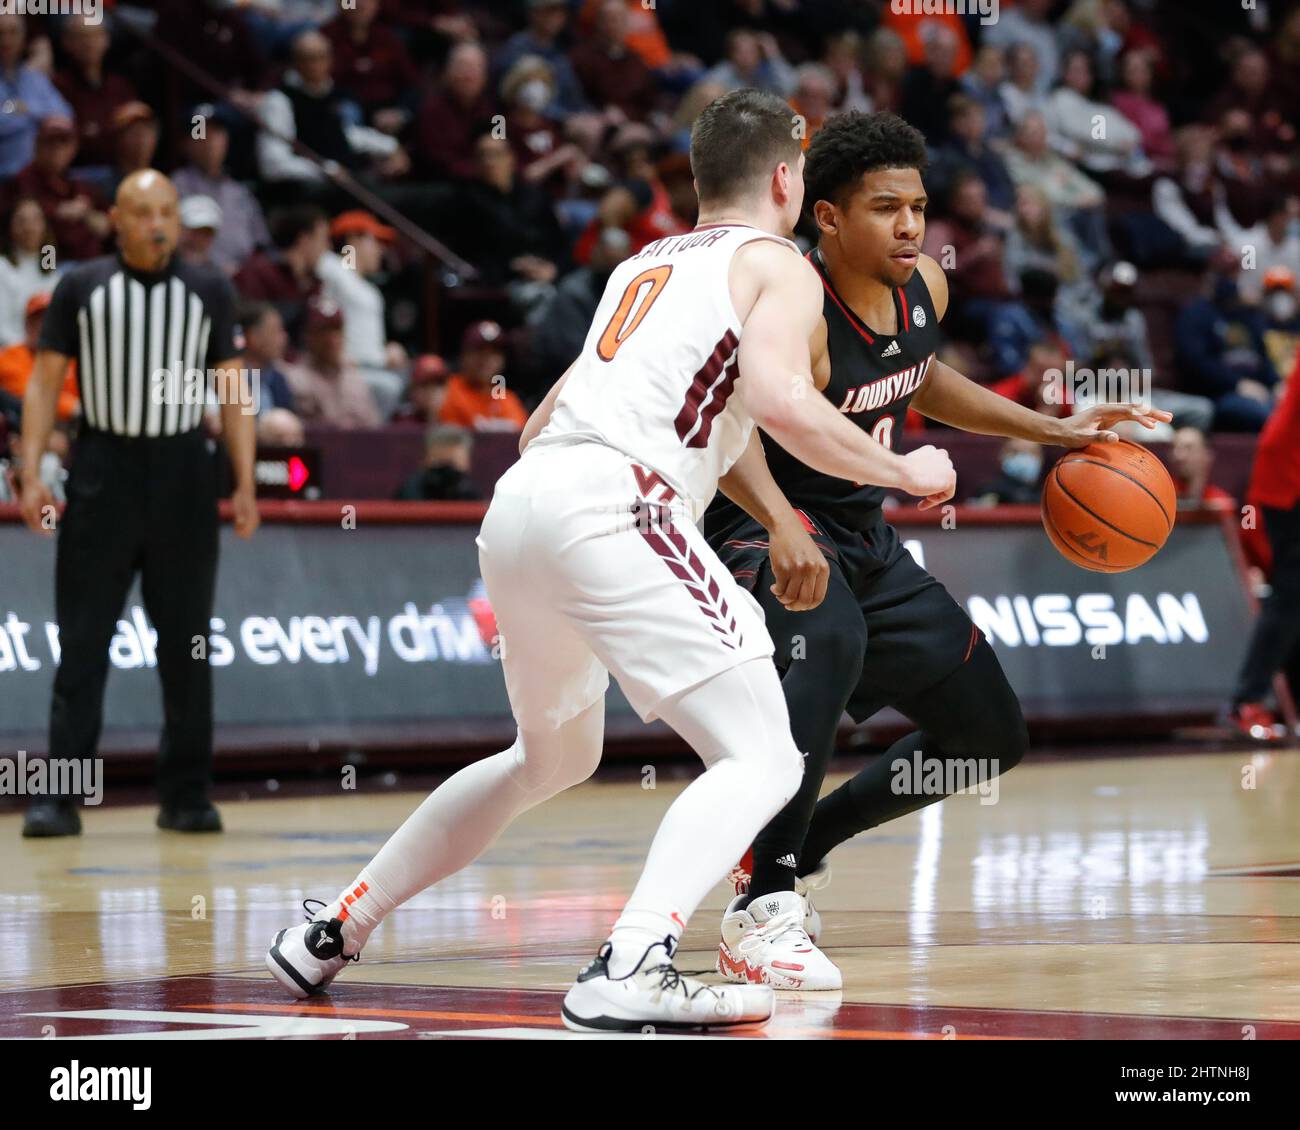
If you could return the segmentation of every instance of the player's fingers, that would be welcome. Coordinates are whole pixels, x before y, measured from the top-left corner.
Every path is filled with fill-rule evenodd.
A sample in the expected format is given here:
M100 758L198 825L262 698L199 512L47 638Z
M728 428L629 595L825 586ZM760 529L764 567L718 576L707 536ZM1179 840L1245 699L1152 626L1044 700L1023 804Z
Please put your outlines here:
M773 560L772 565L774 580L770 590L778 599L784 599L784 595L790 579L789 573L783 563L779 564Z
M808 561L801 563L798 576L798 584L792 600L788 607L795 611L802 611L812 607L812 599L815 588L815 562Z
M824 600L828 589L829 577L829 567L823 558L821 565L816 574L813 600L810 608L818 607Z

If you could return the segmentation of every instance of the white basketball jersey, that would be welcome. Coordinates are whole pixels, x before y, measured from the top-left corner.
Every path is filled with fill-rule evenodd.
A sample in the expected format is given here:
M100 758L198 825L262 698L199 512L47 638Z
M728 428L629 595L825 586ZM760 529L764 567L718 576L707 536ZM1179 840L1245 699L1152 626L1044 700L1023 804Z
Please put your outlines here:
M653 242L613 270L582 350L555 405L553 416L533 443L542 446L596 441L619 451L659 474L698 514L713 499L719 479L743 453L754 423L734 392L737 375L737 352L742 328L730 298L729 269L735 249L754 240L771 239L797 250L794 244L749 226L712 225Z

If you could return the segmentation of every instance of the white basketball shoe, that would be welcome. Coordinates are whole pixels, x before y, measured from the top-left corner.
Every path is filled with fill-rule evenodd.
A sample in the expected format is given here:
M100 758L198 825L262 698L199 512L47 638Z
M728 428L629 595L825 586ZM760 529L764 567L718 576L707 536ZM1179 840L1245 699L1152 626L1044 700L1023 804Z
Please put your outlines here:
M716 969L726 980L762 984L785 990L836 990L842 988L842 975L832 961L814 944L805 926L807 911L804 896L792 890L759 897L744 908L748 895L736 895L724 914Z
M606 943L592 962L581 972L562 1003L562 1017L567 1028L582 1032L623 1032L691 1030L765 1023L775 1011L775 995L769 987L754 985L741 987L708 984L683 975L672 965L671 948L667 943L655 943L648 948L634 970L618 977L611 977L608 963L612 948Z
M813 893L821 891L828 885L831 875L829 863L824 860L815 871L804 877L795 879L795 891L805 899L806 913L803 927L811 940L816 945L821 934L821 917L813 902Z
M359 954L345 956L341 920L336 918L317 921L312 919L309 904L319 900L306 900L303 905L309 916L306 923L278 931L265 958L266 968L293 997L301 999L323 992L337 975L348 963L361 960Z

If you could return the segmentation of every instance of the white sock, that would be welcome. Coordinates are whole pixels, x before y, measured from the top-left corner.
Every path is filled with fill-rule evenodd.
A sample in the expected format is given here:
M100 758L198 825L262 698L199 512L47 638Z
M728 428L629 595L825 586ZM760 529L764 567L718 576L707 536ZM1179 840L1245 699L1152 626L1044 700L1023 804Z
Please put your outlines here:
M316 918L343 918L344 952L349 956L361 950L373 929L395 908L433 884L465 867L487 849L518 814L591 775L599 761L603 742L604 700L553 731L520 733L513 747L467 766L439 786L395 832L349 887Z
M667 936L679 939L685 923L714 885L726 875L768 820L784 806L799 787L803 761L794 744L778 676L770 660L753 660L724 672L658 708L659 715L695 749L709 767L674 800L656 832L641 877L611 937L621 972L644 953L646 946Z
M650 947L670 939L669 947L651 953L648 964L655 965L670 960L677 947L685 923L678 912L635 906L628 904L614 925L609 936L612 951L608 964L611 977L624 977L636 968Z

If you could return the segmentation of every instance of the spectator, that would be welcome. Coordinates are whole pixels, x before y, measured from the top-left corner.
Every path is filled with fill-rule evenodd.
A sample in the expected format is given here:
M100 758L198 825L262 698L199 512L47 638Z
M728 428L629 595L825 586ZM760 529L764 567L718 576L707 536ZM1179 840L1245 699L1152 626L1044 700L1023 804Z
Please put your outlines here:
M906 46L898 33L887 27L880 27L868 39L866 56L867 95L871 100L874 111L897 111L901 102L902 86L908 67Z
M265 58L249 28L246 18L247 7L227 0L154 0L158 15L152 31L155 37L172 48L182 58L198 61L207 74L220 76L222 83L228 84L227 100L250 112L257 107L256 91L265 69ZM167 69L151 81L141 81L142 90L155 85L170 90L174 105L192 104L209 96L209 92L182 71Z
M1229 493L1208 481L1215 456L1205 433L1201 428L1183 426L1176 430L1169 451L1169 463L1177 493L1179 508L1197 508L1207 505L1223 505L1235 510L1235 501Z
M511 35L495 59L496 72L504 75L524 56L533 56L543 59L550 67L553 81L552 98L545 111L553 115L570 115L587 111L588 105L563 43L569 17L567 0L528 0L527 9L528 27Z
M350 105L332 79L333 51L329 40L317 31L301 33L293 42L291 67L280 86L263 95L259 111L263 128L257 139L259 169L263 180L302 188L327 190L330 186L323 168L315 161L294 151L295 140L308 147L317 157L356 172L372 167L381 176L400 176L409 169L409 160L396 139L371 127L352 123Z
M983 43L1008 49L1016 45L1028 45L1036 59L1034 88L1038 94L1045 94L1058 71L1059 51L1056 32L1048 20L1053 0L1022 0L1014 9L1000 11L997 20L984 29Z
M802 120L803 130L803 143L805 150L832 110L836 87L834 74L822 63L804 63L796 70L796 86L790 101L792 107Z
M985 135L990 138L1002 138L1008 133L1010 126L1000 89L1005 77L1005 55L1002 49L986 42L976 52L973 65L959 80L960 92L983 108L985 120Z
M1043 461L1041 446L1031 440L1011 438L1002 445L999 460L999 473L993 480L979 487L969 502L975 505L1035 505L1039 503L1042 489L1040 481Z
M226 174L225 165L229 147L229 128L222 112L210 104L199 104L187 118L187 124L198 118L200 123L191 126L185 144L188 163L172 176L180 197L207 196L217 203L225 221L210 250L211 260L232 276L257 248L269 245L271 241L261 204L248 188Z
M957 169L973 169L984 182L990 205L1001 212L1009 213L1015 204L1016 190L1001 154L988 144L986 112L982 104L962 94L954 94L948 101L949 127L944 131L948 141L938 152L929 180L941 194L954 179Z
M1091 278L1083 269L1077 242L1069 229L1057 223L1045 194L1036 185L1021 185L1016 194L1014 224L1007 236L1004 267L1008 281L1015 293L1021 292L1030 271L1049 274L1056 282L1054 321L1058 330L1067 340L1075 352L1086 354L1085 324L1099 295Z
M1214 141L1212 132L1207 127L1192 125L1180 130L1175 139L1176 163L1175 174L1159 177L1152 186L1152 204L1155 215L1175 233L1181 242L1183 255L1194 262L1203 263L1221 244L1221 237L1214 223Z
M114 164L110 185L110 197L115 197L118 185L132 173L153 167L159 138L158 124L151 108L145 102L131 101L119 106L110 119L110 129L114 150Z
M508 142L485 132L476 143L478 166L476 178L459 188L452 203L455 228L446 235L453 248L480 271L482 284L501 286L513 280L549 284L557 277L557 263L565 257L563 237L550 198L541 189L525 183L515 172L514 157Z
M1274 150L1289 150L1295 145L1296 135L1294 124L1296 107L1282 100L1279 91L1271 79L1271 68L1267 54L1258 47L1248 46L1240 49L1232 63L1230 78L1218 95L1209 102L1205 109L1206 120L1220 120L1225 113L1233 111L1246 115L1249 122L1248 135L1250 148L1258 152Z
M253 385L257 397L258 437L261 442L278 446L301 446L304 441L303 424L297 413L292 390L284 371L288 336L278 310L270 302L242 302L236 315L243 334L242 364L257 377Z
M1121 61L1121 78L1122 88L1113 95L1112 104L1137 128L1141 147L1156 169L1166 173L1175 166L1176 150L1168 112L1163 104L1151 97L1153 78L1153 64L1148 53L1136 50L1125 53Z
M54 83L69 106L79 132L78 158L82 164L107 167L115 160L110 123L115 110L136 98L134 85L120 74L106 70L104 61L110 46L109 30L105 22L91 23L78 19L64 19L60 27L60 41L68 63L55 74Z
M873 104L867 91L863 65L864 43L858 32L850 29L828 37L822 60L834 77L836 88L831 101L836 112L854 111L868 113L873 110Z
M21 171L8 188L13 197L34 197L39 201L51 226L62 265L68 260L84 260L101 255L110 227L107 202L98 189L69 175L69 169L76 154L76 129L70 118L52 115L41 122L32 164Z
M419 73L404 44L395 31L377 19L381 0L354 0L353 4L345 6L320 30L331 45L333 54L333 78L342 94L360 106L366 117L375 128L388 135L398 135L410 117L408 102L417 85Z
M502 103L507 107L505 134L511 145L520 174L529 183L552 183L560 188L566 172L574 173L586 164L586 156L577 144L563 141L556 123L546 116L547 107L554 101L554 75L545 59L534 56L523 56L514 64L501 81L500 91Z
M581 351L610 274L630 251L629 237L621 228L613 227L604 230L596 242L587 265L575 269L564 277L548 300L535 309L528 319L532 328L530 353L541 371L541 386L548 389Z
M1094 80L1091 62L1086 52L1075 50L1066 55L1060 84L1049 97L1046 117L1056 148L1065 156L1079 163L1088 171L1098 174L1121 171L1137 178L1150 173L1150 163L1142 152L1140 134L1136 126L1121 112L1093 97Z
M1042 114L1030 113L1022 120L1015 133L1015 145L1007 152L1006 163L1013 181L1017 186L1031 183L1043 191L1054 208L1060 210L1076 236L1087 268L1092 269L1111 257L1104 207L1105 197L1101 187L1073 165L1049 149L1047 142L1047 127Z
M1042 328L1024 305L1013 300L1013 292L1004 272L1004 235L989 221L985 186L977 173L967 169L956 176L946 217L929 225L925 238L925 250L933 256L952 263L948 276L954 328L989 344L993 363L1000 375L1014 373L1023 363L1026 348L1041 335ZM944 248L951 248L951 255L945 255Z
M0 257L0 347L24 341L27 302L37 293L52 291L59 274L52 230L38 200L32 197L18 198L10 212L4 252Z
M1177 358L1188 390L1207 396L1215 402L1214 430L1256 432L1264 425L1272 409L1275 375L1265 356L1258 312L1241 302L1237 287L1238 262L1230 250L1216 254L1203 296L1185 305L1177 320L1175 332Z
M395 499L403 501L474 501L482 497L468 476L473 443L473 432L461 427L444 425L431 428L426 438L423 467L402 485L395 494Z
M272 249L256 252L234 276L234 286L242 298L272 302L276 305L294 342L298 341L303 325L306 303L319 293L321 285L318 270L320 259L329 248L329 223L324 211L313 205L298 205L274 214L271 219Z
M416 358L413 364L405 401L394 414L393 423L428 425L438 421L442 404L445 398L449 370L443 358L435 354L425 354Z
M1030 347L1023 370L989 385L991 390L1024 406L1050 416L1063 417L1072 415L1073 401L1064 388L1064 372L1068 357L1058 341L1043 340Z
M337 216L331 224L330 235L339 253L328 251L321 256L317 270L324 284L324 295L344 312L345 338L348 356L360 369L374 397L382 417L388 419L400 401L406 384L407 356L402 346L387 338L385 296L372 280L383 270L385 249L394 243L397 234L392 228L379 223L373 215L362 210L353 210Z
M462 338L460 370L449 379L439 415L440 422L480 431L521 431L527 420L527 413L518 397L506 387L502 371L505 363L504 338L500 325L490 321L481 321L468 326Z
M13 177L33 161L39 126L48 118L71 119L71 108L47 76L24 62L26 47L26 18L8 7L5 14L0 14L0 88L5 112L0 113L0 180Z
M935 24L923 38L925 58L924 65L911 67L903 80L900 115L925 135L928 144L935 147L943 145L948 139L948 102L959 90L956 67L958 41L951 29L942 24Z
M35 365L36 350L45 316L51 300L51 292L38 292L29 298L25 307L25 326L23 340L0 350L0 391L22 401ZM80 406L75 362L70 360L62 389L58 398L56 411L58 422L67 425L79 412Z
M419 167L426 175L462 179L473 178L478 168L474 142L496 110L487 86L488 76L487 56L481 47L473 43L459 43L448 57L439 89L425 100L419 112L416 130L415 151Z
M1215 196L1214 214L1216 225L1226 245L1237 256L1252 263L1251 269L1243 271L1238 280L1240 296L1243 301L1254 304L1259 302L1263 294L1265 276L1270 270L1277 269L1288 272L1293 276L1300 274L1300 201L1295 196L1275 198L1264 220L1249 227L1240 226L1229 209L1221 189Z
M1023 43L1010 46L1006 55L1007 78L998 89L1012 132L1031 113L1046 113L1048 105L1047 96L1041 88L1038 56L1030 45Z
M286 365L284 369L298 414L305 423L321 424L342 429L379 428L383 422L368 385L359 370L346 356L343 315L337 306L325 300L314 300L308 305L305 335L305 356L300 362Z
M785 98L794 94L797 78L793 68L786 62L774 37L769 33L761 33L745 28L736 28L727 34L724 60L707 72L704 79L722 88L723 93L742 88L761 89Z
M181 231L176 253L184 260L195 265L217 267L212 258L212 248L223 223L223 217L220 207L212 198L204 196L191 196L182 200L179 208Z
M1263 281L1264 291L1260 306L1262 317L1262 335L1265 354L1279 382L1284 381L1291 370L1300 349L1300 306L1297 302L1296 285L1296 274L1286 267L1275 267L1265 272Z
M1161 424L1157 428L1173 429L1185 426L1209 430L1214 420L1214 402L1205 396L1165 387L1151 387L1156 367L1145 317L1137 305L1139 271L1128 261L1119 261L1103 269L1099 278L1099 297L1084 321L1086 341L1084 355L1093 366L1124 370L1128 387L1119 397L1126 401L1149 400L1154 407L1170 412L1173 418L1171 425ZM1134 427L1133 436L1144 434L1149 439L1158 438L1154 431Z
M628 11L622 0L604 0L599 5L591 35L570 53L574 69L591 102L600 108L615 107L628 118L640 121L654 108L657 92L655 79L642 59L626 46Z

